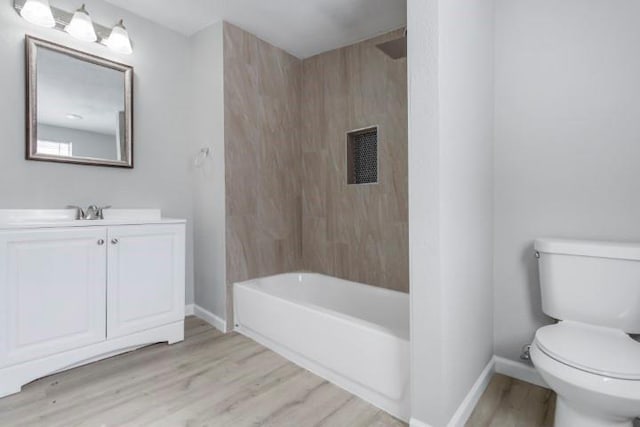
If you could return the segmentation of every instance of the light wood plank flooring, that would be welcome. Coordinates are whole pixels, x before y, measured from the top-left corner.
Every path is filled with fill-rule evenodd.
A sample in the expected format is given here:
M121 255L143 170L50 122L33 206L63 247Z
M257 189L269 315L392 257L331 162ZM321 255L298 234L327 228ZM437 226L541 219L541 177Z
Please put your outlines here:
M211 427L238 426L337 426L404 426L406 425L358 398L291 363L247 338L234 333L223 335L199 319L191 317L187 319L185 342L171 346L159 344L42 379L23 387L23 392L0 400L0 426L38 426L55 427L87 426L96 427L119 426L207 426Z
M501 375L495 375L465 427L553 427L553 423L556 400L556 394L550 390L536 386ZM640 418L635 421L634 427L640 427Z
M552 391L504 376L497 374L493 378L465 427L552 427L554 415L556 396Z
M25 386L23 392L0 400L0 426L40 426L53 427L89 426L93 427L124 426L144 426L235 427L252 426L401 427L406 425L358 398L293 364L249 339L235 333L224 335L197 318L191 317L186 320L185 342L171 346L159 344L42 379ZM465 427L552 427L555 404L555 393L499 374L495 375Z

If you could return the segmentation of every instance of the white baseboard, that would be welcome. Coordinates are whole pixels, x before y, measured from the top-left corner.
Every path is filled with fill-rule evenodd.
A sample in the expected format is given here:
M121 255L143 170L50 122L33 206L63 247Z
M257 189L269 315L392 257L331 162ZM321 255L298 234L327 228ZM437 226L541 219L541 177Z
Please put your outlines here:
M465 425L483 394L491 381L493 374L498 373L545 388L549 388L534 367L498 356L494 356L482 372L463 401L458 408L447 425L449 427L461 427ZM431 427L430 425L416 419L411 418L410 427Z
M492 357L474 384L469 392L452 417L448 424L448 427L463 427L470 417L478 402L484 393L490 382L494 373L495 363L495 357Z
M545 388L549 388L549 387L533 366L523 363L513 361L502 357L494 356L495 364L495 372L501 374L526 382Z
M195 305L193 304L187 304L185 307L185 316L192 316L194 315L194 311Z
M472 387L467 395L451 418L446 427L461 427L465 425L483 394L491 381L494 372L495 364L495 357L492 357ZM431 427L430 425L411 417L410 423L410 427Z
M221 318L207 310L197 305L194 305L194 315L201 319L205 321L223 333L227 333L227 325L225 320Z

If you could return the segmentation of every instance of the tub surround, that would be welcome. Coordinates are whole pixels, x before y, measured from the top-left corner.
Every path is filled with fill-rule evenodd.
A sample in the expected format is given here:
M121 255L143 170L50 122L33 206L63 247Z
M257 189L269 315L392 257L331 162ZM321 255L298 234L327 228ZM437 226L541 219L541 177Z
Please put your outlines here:
M224 105L226 197L226 281L229 287L233 282L297 270L301 268L301 232L299 162L300 153L299 132L300 115L301 61L285 52L230 24L224 23ZM231 289L227 293L227 321L232 318Z
M244 280L303 269L381 287L408 292L407 145L407 102L406 59L394 61L376 48L376 44L400 36L403 32L395 31L379 37L302 61L230 24L224 22L224 80L226 199L226 285ZM348 131L378 124L379 134L379 183L361 186L347 185L346 145ZM227 314L232 312L232 292L229 288Z
M304 269L371 285L405 292L409 292L408 226L407 59L393 60L377 48L377 44L400 37L404 30L398 30L360 43L305 59L303 63L302 168L302 248ZM347 132L378 125L378 183L370 185L347 185Z

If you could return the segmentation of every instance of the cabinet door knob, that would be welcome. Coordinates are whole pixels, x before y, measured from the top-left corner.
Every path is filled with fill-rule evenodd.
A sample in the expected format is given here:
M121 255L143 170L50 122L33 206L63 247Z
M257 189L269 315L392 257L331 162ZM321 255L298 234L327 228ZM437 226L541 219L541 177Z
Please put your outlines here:
M101 246L105 244L105 240L101 239L97 241L97 243L100 247Z
M116 238L115 238L111 240L111 242L113 245L117 245L119 242L120 241Z

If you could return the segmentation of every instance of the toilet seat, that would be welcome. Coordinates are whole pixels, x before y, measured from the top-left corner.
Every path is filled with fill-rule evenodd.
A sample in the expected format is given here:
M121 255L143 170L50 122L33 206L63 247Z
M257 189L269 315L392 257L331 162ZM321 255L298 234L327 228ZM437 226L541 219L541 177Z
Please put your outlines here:
M577 369L557 360L543 352L535 342L531 349L531 358L538 372L549 387L557 393L559 397L556 408L563 402L570 405L575 410L581 411L585 416L590 416L600 420L619 420L614 423L590 423L584 424L582 417L579 422L565 422L560 424L556 423L557 427L595 426L620 427L619 418L632 420L640 415L640 381L615 379ZM633 427L630 422L627 427Z
M571 367L590 373L610 378L633 381L640 381L640 344L622 331L568 321L564 321L554 325L543 327L536 332L536 343L540 350L551 358Z

